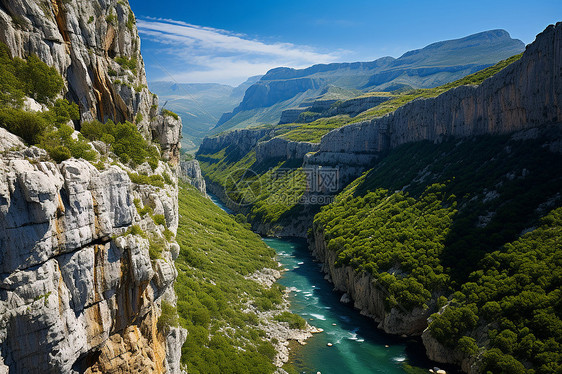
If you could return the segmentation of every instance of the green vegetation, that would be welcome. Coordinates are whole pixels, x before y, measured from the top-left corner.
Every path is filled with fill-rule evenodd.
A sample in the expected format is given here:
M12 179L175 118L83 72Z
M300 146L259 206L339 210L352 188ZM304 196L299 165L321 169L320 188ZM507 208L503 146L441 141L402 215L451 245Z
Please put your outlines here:
M136 20L133 12L131 11L129 11L128 16L127 23L127 27L132 33L134 25L136 22Z
M214 154L208 155L198 154L198 159L205 177L213 183L222 187L232 201L238 203L249 221L273 224L283 224L289 221L302 212L303 206L300 202L306 191L306 176L300 167L291 161L258 163L255 158L255 152L251 152L241 158L233 157L233 148L226 148Z
M56 162L61 162L71 157L82 158L93 161L96 154L81 135L76 140L72 136L74 129L66 124L72 120L78 120L80 115L77 105L64 99L56 99L57 94L61 93L64 86L62 78L54 68L48 66L33 55L24 60L17 58L12 59L6 46L0 43L0 126L21 137L27 144L43 147ZM49 108L43 112L30 112L22 109L24 96L30 97Z
M159 331L163 331L165 334L169 329L171 327L176 327L179 325L179 321L177 312L177 308L176 308L166 301L162 301L161 308L162 312L158 320L157 325Z
M78 139L76 141L72 136L74 129L64 123L58 129L47 132L43 136L39 145L46 150L53 159L58 163L59 163L71 157L80 158L90 161L96 160L96 154L95 152L81 134L78 135Z
M151 185L156 187L163 188L164 186L164 181L161 175L156 174L148 176L148 175L141 174L135 173L128 173L129 177L133 183L140 184L144 184Z
M423 98L431 98L436 97L449 90L464 85L479 85L486 79L494 75L512 63L520 59L523 54L519 54L499 62L492 66L458 80L438 87L426 89L416 89L394 94L387 93L392 98L365 112L355 117L344 115L319 119L307 124L299 124L281 125L277 127L278 133L283 137L290 140L299 141L319 142L322 136L334 129L345 125L383 116L416 99Z
M117 22L117 17L112 11L111 13L107 15L105 19L107 23L111 25L116 26Z
M300 316L287 311L286 311L274 317L276 321L284 322L288 323L290 328L297 329L304 329L306 325L306 321L301 317Z
M275 369L272 363L275 352L272 345L265 338L265 333L260 329L258 316L252 312L244 312L250 304L267 309L280 302L282 293L280 288L263 289L259 284L245 277L264 267L275 268L274 251L265 245L257 235L249 231L190 186L183 186L179 195L179 207L180 219L177 240L181 248L176 264L179 273L175 286L178 297L178 311L180 324L188 330L187 340L183 347L181 361L189 373L272 373Z
M435 184L428 187L417 200L401 192L394 193L381 189L357 197L347 194L340 196L334 204L324 208L315 218L315 224L324 228L328 249L338 252L336 266L350 265L359 272L369 272L387 291L387 309L398 306L410 310L417 307L427 308L426 302L430 299L432 292L443 292L449 280L439 260L456 211L456 204L454 198L446 199L443 193L444 185Z
M468 356L483 355L486 373L554 373L561 369L562 320L560 312L560 290L562 275L562 211L559 193L562 189L561 156L544 148L545 139L515 140L505 136L482 136L468 139L446 141L438 145L427 142L406 144L390 152L379 164L352 183L315 217L315 227L324 231L329 250L337 251L337 265L348 265L360 272L369 272L387 292L386 307L398 306L404 311L417 307L447 306L441 315L434 314L430 329L440 342ZM549 138L561 136L557 129L544 129ZM487 332L488 344L480 337Z
M91 24L94 20L94 16L90 16L87 22L89 24Z
M119 56L114 59L122 68L130 70L132 73L136 75L137 71L137 69L138 61L136 57L127 58L122 56Z
M134 199L134 201L133 202L137 210L138 214L142 217L146 215L147 214L152 215L153 211L152 207L146 205L142 208L141 208L139 199Z
M166 226L166 221L165 216L161 214L157 214L152 217L155 224L160 225Z
M137 225L132 225L132 226L128 228L124 235L135 235L139 236L143 238L147 238L147 236L143 230Z
M140 133L135 125L129 122L115 124L113 121L109 120L104 124L98 121L86 122L82 124L81 133L87 138L91 140L100 140L110 145L114 153L120 158L121 162L126 163L131 162L135 165L139 165L145 162L149 163L153 170L158 166L159 156L158 150L147 142Z
M58 73L55 68L50 67L41 61L38 57L33 55L24 60L17 58L11 58L8 47L4 44L0 42L0 106L4 107L8 106L19 107L22 103L23 96L28 96L43 104L50 104L62 90L64 86L62 77Z
M171 111L163 108L161 112L163 116L170 116L177 120L179 119L179 115Z

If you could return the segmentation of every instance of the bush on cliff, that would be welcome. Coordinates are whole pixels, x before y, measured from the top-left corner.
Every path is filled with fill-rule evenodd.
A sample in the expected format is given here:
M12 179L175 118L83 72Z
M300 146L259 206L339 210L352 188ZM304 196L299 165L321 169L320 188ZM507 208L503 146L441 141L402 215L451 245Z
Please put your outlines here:
M81 133L87 138L91 140L100 140L110 145L114 153L120 158L121 162L126 163L131 162L135 165L139 165L147 161L153 170L157 167L159 158L158 151L154 146L149 144L143 137L135 125L129 122L115 124L112 120L108 120L105 124L98 121L86 122L82 124Z

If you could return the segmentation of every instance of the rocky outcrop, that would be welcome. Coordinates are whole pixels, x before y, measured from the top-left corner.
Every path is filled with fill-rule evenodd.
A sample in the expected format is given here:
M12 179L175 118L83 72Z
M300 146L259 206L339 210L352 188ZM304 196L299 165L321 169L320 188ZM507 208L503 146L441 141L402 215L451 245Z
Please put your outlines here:
M68 83L68 96L79 103L83 119L99 119L103 121L110 119L117 121L132 120L138 111L147 115L152 103L152 96L145 87L137 93L132 87L146 85L143 62L140 53L140 44L136 28L127 26L131 11L128 3L123 1L91 2L53 0L45 2L36 0L32 1L15 0L3 1L0 10L0 40L7 44L13 56L24 57L34 54L49 65L55 67ZM120 88L112 84L112 80L108 74L110 68L119 73L121 66L113 59L118 56L137 59L136 69L129 69L126 74L131 86L119 93Z
M314 152L318 150L319 146L317 143L291 141L283 138L276 137L270 140L258 143L255 148L256 154L256 159L259 163L269 159L296 160L303 160L306 154L310 152Z
M200 166L198 160L192 160L188 161L180 161L180 178L194 187L199 190L202 194L206 195L206 184L201 172Z
M147 88L144 64L140 51L140 42L134 16L127 1L117 0L102 1L56 0L1 0L0 5L0 41L7 45L12 55L23 58L33 54L49 65L54 66L66 81L65 97L79 105L82 121L98 120L105 122L110 119L116 122L130 121L135 123L147 139L151 140L153 131L161 142L165 158L177 160L179 153L175 148L179 141L179 135L171 137L170 129L163 133L161 123L167 119L150 120L154 117L162 117L152 109L159 104L157 99Z
M334 285L335 290L347 294L353 301L354 307L360 310L362 314L370 317L377 321L379 328L390 334L403 335L421 335L427 325L427 320L431 313L432 307L426 309L416 308L411 311L403 310L397 307L389 309L384 305L388 293L370 274L358 272L350 266L336 266L337 253L328 249L322 228L315 225L313 229L313 239L310 243L312 253L322 264L322 268Z
M218 152L224 148L229 147L229 154L234 157L243 156L249 152L261 140L265 137L272 135L272 129L245 129L243 130L235 130L220 134L216 136L205 138L202 143L198 151L198 155L211 154Z
M174 233L177 229L177 187L168 185L163 192L151 186L132 184L125 169L112 165L101 171L86 161L71 159L57 165L47 160L45 151L35 148L5 151L0 161L0 350L3 368L15 373L44 371L67 372L79 371L127 373L134 368L143 368L143 372L178 372L177 363L168 362L166 353L178 348L168 346L170 341L164 333L156 329L162 299L175 302L173 287L176 274L173 264L172 247L164 238L164 227L157 226L149 216L141 217L132 202L151 205L155 213L166 216L166 227ZM155 260L149 256L150 239L162 243L162 259ZM133 225L138 225L145 234L128 230ZM174 172L162 163L159 172ZM22 147L16 141L11 146ZM180 338L174 344L182 343Z
M299 118L301 114L309 110L309 107L300 107L298 108L290 108L282 111L281 116L279 122L279 124L286 124L295 123L299 122Z
M350 125L334 130L323 137L320 146L320 153L326 153L314 157L328 159L334 156L336 163L340 154L368 154L375 155L405 143L424 140L437 141L444 136L463 137L486 134L504 134L535 127L562 122L562 60L560 52L562 48L562 22L550 27L538 35L535 42L528 46L521 59L510 65L478 86L463 86L450 90L435 98L429 99L418 99L381 118Z
M0 0L0 40L7 45L12 55L24 58L33 54L59 71L65 80L64 97L79 104L81 121L97 120L133 121L148 141L156 140L161 146L163 162L154 170L146 163L133 170L113 159L104 142L93 142L92 147L109 158L94 165L84 160L71 159L55 164L42 149L26 146L20 139L0 128L0 372L27 373L35 372L140 373L180 373L179 360L186 331L176 327L162 329L157 326L163 300L173 305L177 302L173 286L177 273L173 263L179 252L179 246L171 238L178 228L177 172L174 162L178 160L181 122L158 113L158 99L148 91L134 15L126 1L30 0ZM141 170L149 175L169 176L164 187L131 183L130 174ZM31 101L25 104L24 110L44 110ZM157 225L147 210L166 219Z
M173 161L175 163L179 163L179 155L180 143L182 128L182 123L181 118L168 115L161 114L153 117L149 126L152 130L152 139L158 142L161 146L162 154L164 159Z

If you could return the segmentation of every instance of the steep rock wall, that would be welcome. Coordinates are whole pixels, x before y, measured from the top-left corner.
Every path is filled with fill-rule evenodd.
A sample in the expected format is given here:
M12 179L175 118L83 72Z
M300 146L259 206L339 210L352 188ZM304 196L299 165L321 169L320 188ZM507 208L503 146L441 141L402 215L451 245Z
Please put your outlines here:
M206 137L203 141L199 149L198 154L212 154L217 152L226 147L231 147L229 154L242 157L254 148L260 140L272 133L272 129L245 129L243 130L236 130L228 132L212 137Z
M141 372L178 372L179 357L171 357L166 353L177 351L185 336L183 330L174 327L166 334L156 328L161 300L175 301L173 283L177 274L172 262L178 251L177 244L165 242L161 258L155 259L149 255L150 243L146 236L130 233L129 227L137 225L152 238L164 238L164 227L156 225L149 216L141 217L135 208L134 201L152 206L155 214L165 215L167 228L173 232L177 231L177 184L160 189L152 186L132 184L125 170L117 166L109 166L101 172L86 161L71 159L57 165L49 161L44 151L35 147L29 148L0 128L0 142L6 150L0 160L0 351L0 370L21 373L44 371L69 372L103 368L102 372L127 373L134 367L142 368ZM174 173L163 162L157 172Z
M464 137L485 134L503 134L562 121L562 23L550 26L536 37L536 41L529 45L521 59L507 67L478 86L463 86L450 90L435 98L429 99L418 99L381 118L350 125L332 131L321 138L320 153L331 155L338 161L338 154L376 154L405 143L426 140L436 141L443 136Z
M206 195L206 183L202 175L199 163L197 160L192 160L188 161L180 161L180 178L194 187L199 190L202 194Z
M367 273L359 273L349 266L336 266L337 253L328 249L322 228L315 225L313 229L313 240L309 243L313 254L323 265L322 269L328 275L336 290L346 294L354 303L354 307L361 310L361 314L371 317L378 322L378 327L387 333L401 335L421 335L427 325L427 319L430 314L431 308L425 309L417 308L412 311L408 311L395 308L389 310L385 309L385 300L387 293L384 288Z
M256 154L256 161L261 162L269 159L298 160L303 160L306 154L310 152L314 152L318 150L319 146L317 143L291 141L281 138L275 138L263 142L259 142L255 148Z
M148 91L134 16L126 1L30 0L0 0L0 40L8 46L13 56L24 58L33 54L59 71L65 80L65 97L79 104L82 121L98 120L133 121L147 140L160 142L163 160L154 171L146 164L139 167L145 173L171 176L172 182L162 188L132 183L128 173L137 172L111 158L98 169L84 160L69 159L58 165L51 161L45 151L35 147L28 148L15 136L0 128L0 373L58 372L117 373L178 373L182 346L186 336L184 330L176 327L162 328L158 324L162 302L177 303L173 285L177 274L173 263L179 252L179 246L170 237L178 227L177 168L181 120L158 113L158 99ZM149 214L138 213L148 205L154 215L165 216L165 225L157 225ZM155 242L159 253L153 254Z
M180 151L171 145L178 143L181 132L173 131L171 125L163 132L161 124L164 120L150 121L155 117L161 117L153 108L158 105L158 99L148 91L144 65L140 50L140 40L134 21L134 16L127 1L110 0L106 1L52 0L0 0L0 41L6 44L14 57L24 58L33 54L49 65L54 66L66 81L65 97L79 105L82 121L98 120L105 122L110 119L116 122L130 121L135 123L147 139L174 138L162 141L164 158L177 160Z

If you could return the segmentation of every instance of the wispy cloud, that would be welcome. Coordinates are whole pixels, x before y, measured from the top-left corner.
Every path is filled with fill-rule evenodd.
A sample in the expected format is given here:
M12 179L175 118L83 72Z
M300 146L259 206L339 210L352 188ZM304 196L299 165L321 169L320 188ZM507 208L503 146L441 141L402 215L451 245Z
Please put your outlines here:
M158 63L155 58L148 58L147 65L152 61L159 68L167 67L159 79L183 82L215 82L236 84L253 75L263 74L269 69L280 66L300 68L319 63L326 63L333 62L339 59L341 53L321 53L305 46L300 46L289 43L267 43L225 30L189 24L184 22L168 19L142 18L137 21L138 28L143 40L151 43L149 57L158 57Z

